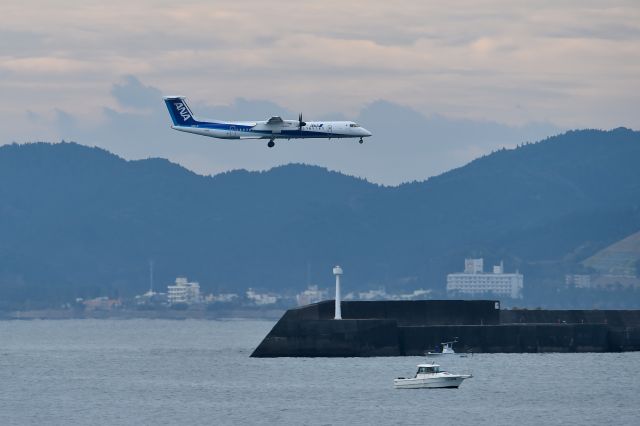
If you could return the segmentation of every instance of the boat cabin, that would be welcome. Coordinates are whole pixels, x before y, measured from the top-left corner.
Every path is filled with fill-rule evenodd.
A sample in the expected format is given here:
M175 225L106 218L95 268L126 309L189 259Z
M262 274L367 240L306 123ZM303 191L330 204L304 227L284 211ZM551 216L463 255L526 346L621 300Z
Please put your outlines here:
M442 347L442 353L445 354L455 354L455 352L453 348L453 344L457 342L457 340L455 341L447 342L443 342L441 343Z
M416 375L416 376L420 374L433 374L438 373L440 372L439 365L435 364L420 364L417 366L418 368Z

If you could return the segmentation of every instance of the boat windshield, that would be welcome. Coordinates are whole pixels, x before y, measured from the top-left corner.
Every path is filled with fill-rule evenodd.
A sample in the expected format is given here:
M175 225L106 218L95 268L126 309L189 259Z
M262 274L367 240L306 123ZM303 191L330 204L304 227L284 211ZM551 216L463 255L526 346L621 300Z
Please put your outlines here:
M424 367L419 367L417 373L420 374L437 373L438 371L438 367L436 366L428 366Z

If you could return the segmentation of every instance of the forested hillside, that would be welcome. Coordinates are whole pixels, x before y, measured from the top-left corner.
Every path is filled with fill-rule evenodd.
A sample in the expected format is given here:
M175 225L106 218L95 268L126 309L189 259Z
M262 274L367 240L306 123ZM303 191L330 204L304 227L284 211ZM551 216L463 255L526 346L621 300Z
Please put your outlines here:
M314 283L330 285L332 265L339 263L345 268L345 282L352 290L386 287L388 291L417 288L444 289L446 273L462 269L464 256L484 256L487 264L504 259L507 270L519 269L525 273L526 295L551 284L598 250L640 229L640 133L624 129L574 131L511 150L501 150L427 181L386 188L314 166L287 165L264 172L234 171L211 177L200 176L160 158L129 162L105 151L72 143L9 145L0 147L0 305L61 303L75 297L137 294L148 286L148 260L154 260L157 283L165 284L182 274L200 282L204 291L241 290L251 287L282 292L306 287L308 270Z

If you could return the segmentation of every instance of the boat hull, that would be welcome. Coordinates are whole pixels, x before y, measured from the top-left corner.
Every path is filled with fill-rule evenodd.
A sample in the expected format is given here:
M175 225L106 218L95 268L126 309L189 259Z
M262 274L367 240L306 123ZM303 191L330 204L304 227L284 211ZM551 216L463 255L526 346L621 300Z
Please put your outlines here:
M458 388L464 380L471 377L470 375L450 375L442 377L420 378L413 378L403 379L405 378L394 379L394 387L397 389L409 389L432 388Z

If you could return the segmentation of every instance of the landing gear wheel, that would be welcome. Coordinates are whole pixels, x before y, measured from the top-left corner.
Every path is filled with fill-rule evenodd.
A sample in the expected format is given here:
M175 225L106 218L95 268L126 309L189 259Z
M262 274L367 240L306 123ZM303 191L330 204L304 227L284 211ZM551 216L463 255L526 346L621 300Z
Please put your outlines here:
M274 141L272 140L270 140L267 145L269 148L273 148L275 145Z
M360 145L361 144L363 144L363 140L361 137L359 140Z

